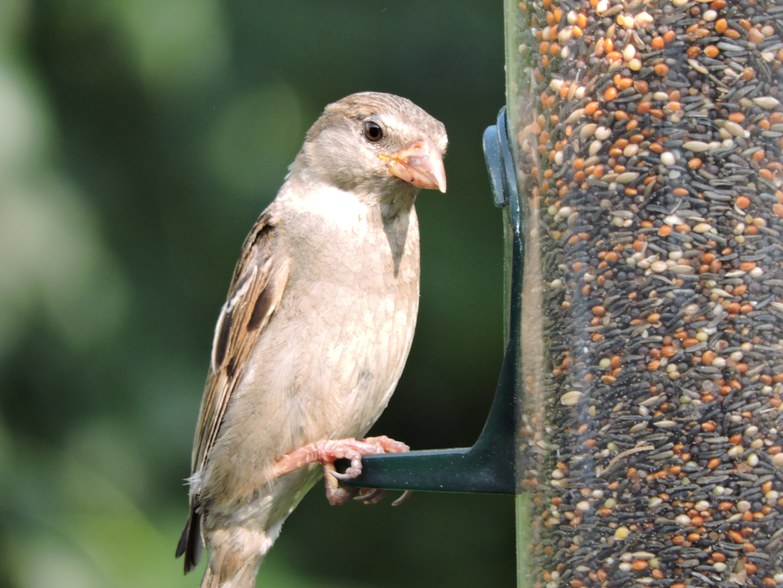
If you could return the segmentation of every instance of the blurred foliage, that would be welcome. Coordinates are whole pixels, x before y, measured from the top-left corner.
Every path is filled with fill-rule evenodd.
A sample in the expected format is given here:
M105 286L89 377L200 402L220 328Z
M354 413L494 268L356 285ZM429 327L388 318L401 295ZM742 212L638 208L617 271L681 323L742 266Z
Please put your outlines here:
M397 394L376 429L422 448L470 445L479 432L490 401L501 357L502 248L500 214L492 206L480 146L481 133L504 100L502 14L500 3L344 0L340 2L244 0L1 0L0 5L0 586L17 588L68 587L197 586L199 573L185 578L172 554L186 514L185 478L214 322L245 232L276 191L308 127L325 104L351 92L373 88L410 97L445 123L450 135L448 196L424 193L418 205L423 237L422 303L415 345ZM262 569L258 585L291 587L512 586L514 577L513 504L509 497L420 494L403 507L328 507L320 489L311 493L292 517Z

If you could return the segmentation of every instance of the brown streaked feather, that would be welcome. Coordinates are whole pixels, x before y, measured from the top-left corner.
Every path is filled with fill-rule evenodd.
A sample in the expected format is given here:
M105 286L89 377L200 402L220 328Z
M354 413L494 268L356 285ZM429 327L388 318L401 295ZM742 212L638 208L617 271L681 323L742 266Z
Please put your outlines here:
M243 254L236 267L229 290L229 294L218 319L213 344L211 364L197 425L192 460L192 471L194 475L201 471L217 438L233 392L244 373L247 358L277 308L284 292L289 270L289 258L281 256L276 243L276 227L271 213L266 210L256 222L242 248ZM199 496L191 495L191 520L186 528L177 553L199 556L200 551L193 542L201 543L200 530L188 527L198 524ZM186 558L186 570L197 563Z
M244 253L236 268L227 300L218 319L213 347L213 359L205 390L194 446L192 469L194 474L203 467L208 454L216 439L233 390L243 374L243 370L233 367L246 365L246 359L278 305L283 293L288 275L288 259L282 259L274 255L275 228L269 214L265 213L258 219L243 248Z

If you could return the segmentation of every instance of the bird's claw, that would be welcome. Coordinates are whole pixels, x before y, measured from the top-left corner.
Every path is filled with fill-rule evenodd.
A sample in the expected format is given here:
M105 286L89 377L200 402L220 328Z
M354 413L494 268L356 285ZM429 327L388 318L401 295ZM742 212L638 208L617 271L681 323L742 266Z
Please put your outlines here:
M352 500L360 502L364 504L376 504L382 501L386 497L386 492L380 489L375 488L359 488Z
M324 440L309 444L290 453L277 462L275 472L277 476L284 475L306 465L320 462L324 471L327 499L332 505L345 503L354 498L367 504L373 504L383 499L384 493L378 490L359 489L342 487L338 482L357 478L362 472L362 456L386 453L396 453L409 451L409 447L405 444L385 436L379 436L359 440L351 438L338 440ZM337 472L334 463L341 459L350 460L350 466L343 472ZM407 499L409 492L406 492L392 504L396 505Z
M334 477L341 481L353 479L357 477L361 474L363 468L362 464L361 457L351 458L350 465L344 472L339 472L334 469L329 470L329 473ZM326 468L325 473L326 475Z
M405 490L402 494L391 503L391 506L396 507L400 506L407 502L412 496L413 492L409 490Z

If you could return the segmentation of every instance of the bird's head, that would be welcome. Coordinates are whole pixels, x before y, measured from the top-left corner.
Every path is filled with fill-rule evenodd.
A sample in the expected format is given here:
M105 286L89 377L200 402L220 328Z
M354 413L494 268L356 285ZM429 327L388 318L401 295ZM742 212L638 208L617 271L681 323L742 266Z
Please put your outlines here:
M329 105L308 132L306 140L294 166L307 169L316 179L356 193L379 197L404 193L415 194L420 189L435 189L446 192L446 179L443 161L447 145L445 126L409 100L390 94L371 92L365 92L350 95Z

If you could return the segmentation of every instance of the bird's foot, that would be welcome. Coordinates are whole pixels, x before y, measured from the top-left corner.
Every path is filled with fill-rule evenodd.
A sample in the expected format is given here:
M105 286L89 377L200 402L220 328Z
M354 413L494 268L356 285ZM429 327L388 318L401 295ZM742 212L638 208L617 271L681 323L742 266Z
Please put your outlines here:
M276 465L276 475L283 475L309 464L320 463L324 470L327 500L333 505L346 503L354 498L367 504L378 503L384 496L383 491L373 489L347 488L340 486L339 481L357 478L362 472L362 456L375 454L407 452L410 448L405 444L385 436L378 436L359 440L351 438L336 440L322 440L297 449L283 457ZM351 465L343 472L338 472L335 467L335 462L341 459L347 459ZM394 502L395 505L407 498L407 492Z

